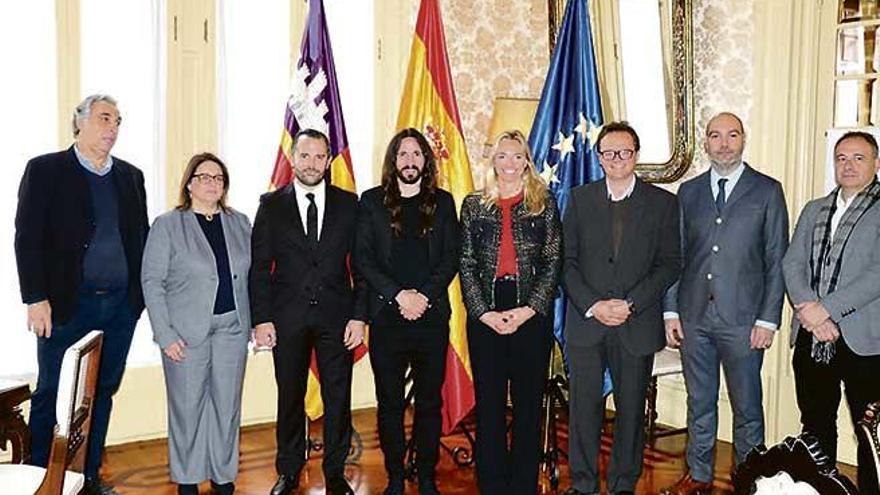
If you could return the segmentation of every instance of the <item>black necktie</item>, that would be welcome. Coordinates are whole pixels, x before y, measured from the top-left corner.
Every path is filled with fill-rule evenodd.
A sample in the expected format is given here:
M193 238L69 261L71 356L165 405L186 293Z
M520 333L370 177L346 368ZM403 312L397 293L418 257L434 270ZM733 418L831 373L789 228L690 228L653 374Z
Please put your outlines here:
M718 180L718 193L715 199L716 206L719 213L723 210L726 203L726 199L725 186L728 181L725 177Z
M307 239L311 247L316 248L318 243L318 213L315 201L315 195L312 193L307 193L306 197L309 201L309 205L307 211Z

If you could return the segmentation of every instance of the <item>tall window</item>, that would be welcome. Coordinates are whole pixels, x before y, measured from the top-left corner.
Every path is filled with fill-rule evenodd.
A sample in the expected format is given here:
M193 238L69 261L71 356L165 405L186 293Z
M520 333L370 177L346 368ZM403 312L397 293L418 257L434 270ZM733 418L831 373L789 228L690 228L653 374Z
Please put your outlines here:
M55 1L17 2L13 14L0 16L0 63L6 70L0 80L0 93L3 97L3 117L0 121L0 133L3 137L3 144L0 148L0 161L3 165L3 179L0 183L0 260L0 310L5 322L0 350L0 376L32 374L36 368L35 337L26 330L26 308L21 302L13 245L14 239L14 222L19 181L29 158L58 150L57 77L55 23Z
M298 61L303 26L290 26L290 0L271 0L247 3L230 0L219 0L218 89L219 144L221 156L226 162L232 179L230 203L253 219L258 205L259 195L267 191L283 128L286 103L290 95L290 66ZM373 139L373 0L354 2L324 1L339 84L356 182L360 191L374 185L372 157Z
M165 133L164 97L164 2L160 0L121 2L117 0L80 0L81 24L81 92L83 96L94 93L107 93L117 99L123 121L117 142L112 153L140 168L144 174L150 220L166 209L164 189L164 172L165 157L163 137ZM148 319L145 312L138 324L129 358L129 365L158 361L158 351L152 340Z
M218 51L218 116L220 156L230 169L231 184L229 198L231 206L243 212L253 221L261 194L267 191L282 133L286 101L288 97L291 60L290 23L290 0L268 0L260 2L242 2L235 0L219 0Z

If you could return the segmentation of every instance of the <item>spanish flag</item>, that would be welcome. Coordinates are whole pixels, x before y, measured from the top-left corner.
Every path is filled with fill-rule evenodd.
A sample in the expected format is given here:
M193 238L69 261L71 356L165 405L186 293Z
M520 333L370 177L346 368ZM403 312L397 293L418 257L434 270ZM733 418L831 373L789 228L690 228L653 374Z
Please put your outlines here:
M411 127L420 130L431 144L437 159L440 185L454 196L457 206L474 189L446 48L444 32L438 0L422 0L412 45L407 75L397 122L398 130ZM442 390L443 402L443 434L449 434L474 406L474 387L466 336L466 313L463 305L459 278L455 277L448 290L453 312L450 321L450 341L446 363L446 374Z
M287 103L284 127L270 186L272 190L286 186L292 179L292 150L293 138L300 130L308 128L319 130L329 137L331 161L331 184L355 193L355 183L332 51L326 23L323 0L310 0L308 16L302 39L300 58L291 82L291 95ZM316 358L313 350L305 402L306 413L311 420L323 416L323 405L320 394L320 386ZM367 346L359 346L354 353L355 362L365 355Z

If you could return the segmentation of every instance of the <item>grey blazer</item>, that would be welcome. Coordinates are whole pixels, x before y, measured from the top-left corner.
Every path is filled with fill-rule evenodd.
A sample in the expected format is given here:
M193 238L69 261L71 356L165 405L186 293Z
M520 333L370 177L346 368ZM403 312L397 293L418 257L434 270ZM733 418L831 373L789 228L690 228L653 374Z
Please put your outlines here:
M858 355L880 355L880 234L880 204L875 203L862 217L855 227L845 246L837 289L820 301L838 325L848 346ZM821 199L809 202L800 215L791 244L784 258L783 267L787 291L792 304L818 300L817 294L810 287L811 271L810 264L813 228L820 209ZM798 319L792 318L790 344L794 345L800 325Z
M678 195L681 212L681 233L683 268L679 281L670 288L664 301L664 311L676 311L684 323L701 324L707 310L709 301L713 301L723 322L732 327L752 327L758 319L779 325L785 289L782 268L782 259L788 246L788 215L780 182L745 165L743 172L729 197L722 212L718 212L711 192L709 171L681 185Z
M205 339L210 329L216 292L219 282L213 252L193 211L174 209L156 218L150 230L144 253L141 276L145 301L155 340L163 350L178 338L190 345L197 345ZM235 303L242 333L251 329L250 307L248 291L248 273L250 265L250 246L251 226L247 217L238 211L221 212L225 239L229 257Z

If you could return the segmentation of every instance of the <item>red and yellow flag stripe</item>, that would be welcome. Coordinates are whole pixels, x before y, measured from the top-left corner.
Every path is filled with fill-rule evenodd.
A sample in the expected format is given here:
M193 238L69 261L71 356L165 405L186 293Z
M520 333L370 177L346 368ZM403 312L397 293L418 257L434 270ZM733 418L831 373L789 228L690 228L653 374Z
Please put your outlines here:
M447 54L444 32L438 0L422 0L411 50L407 76L397 122L398 130L410 127L420 130L431 144L437 157L441 186L452 194L458 206L467 194L473 190L473 182ZM452 310L450 322L450 343L447 355L446 374L442 390L443 402L443 433L448 434L474 407L474 388L466 336L466 312L462 302L460 282L457 276L448 289Z

